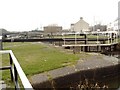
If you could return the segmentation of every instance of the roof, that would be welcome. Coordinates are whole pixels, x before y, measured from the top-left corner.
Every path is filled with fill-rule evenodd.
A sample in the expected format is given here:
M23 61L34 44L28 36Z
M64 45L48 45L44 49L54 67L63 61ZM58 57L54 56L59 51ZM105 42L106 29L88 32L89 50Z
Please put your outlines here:
M82 17L79 18L81 19L77 22L75 24L83 22L84 23L88 24L89 26L89 23L85 22L87 21L84 21Z

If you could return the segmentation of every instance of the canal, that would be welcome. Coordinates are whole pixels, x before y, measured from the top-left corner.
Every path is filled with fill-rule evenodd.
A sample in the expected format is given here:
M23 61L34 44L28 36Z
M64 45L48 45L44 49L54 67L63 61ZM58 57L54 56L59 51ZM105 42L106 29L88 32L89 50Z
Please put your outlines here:
M77 90L76 88L77 88L82 85L84 86L84 89L81 89L81 86L80 89L77 89L80 90L120 90L120 73L114 74L114 73L110 75L100 79L93 79L95 80L85 79L80 82L82 83L79 82L75 84L72 84L71 87L72 89L70 90ZM118 63L120 63L120 51L116 51L118 52L111 52L104 54L110 57L108 59L112 57L116 57L118 59ZM89 87L88 89L86 88L88 83Z
M108 78L107 77L104 81L103 79L103 83L109 84L108 85L109 87L115 90L120 90L120 73L116 74L118 75ZM114 57L118 58L118 63L120 63L120 51L115 51L117 52L110 52L105 55L107 55L111 57L111 56Z

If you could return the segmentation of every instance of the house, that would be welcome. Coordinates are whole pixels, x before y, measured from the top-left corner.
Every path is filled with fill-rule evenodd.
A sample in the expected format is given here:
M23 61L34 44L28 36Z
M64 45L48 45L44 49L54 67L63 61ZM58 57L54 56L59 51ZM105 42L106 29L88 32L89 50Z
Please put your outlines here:
M85 20L84 22L83 17L80 17L80 20L74 24L71 24L71 31L82 33L89 33L90 29L89 31L89 25Z
M120 0L118 3L118 32L120 38Z
M107 31L112 31L117 32L118 36L120 36L120 18L117 18L116 20L112 22L107 25Z

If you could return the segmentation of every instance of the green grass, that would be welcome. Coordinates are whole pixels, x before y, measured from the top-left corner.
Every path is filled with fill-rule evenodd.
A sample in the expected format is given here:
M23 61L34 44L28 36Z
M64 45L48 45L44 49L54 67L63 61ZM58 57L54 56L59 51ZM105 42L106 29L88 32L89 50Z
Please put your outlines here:
M73 35L66 35L62 36L54 36L50 38L76 38L74 37L79 38L84 38L84 36L76 35L77 36ZM107 36L103 36L91 35L87 35L87 38L98 38L96 37L101 38L107 38Z
M76 63L77 59L78 61L79 59L78 55L76 55L64 52L60 49L55 48L51 46L46 45L44 44L42 45L38 43L16 43L12 42L14 43L4 43L3 45L5 50L12 50L21 66L23 70L29 79L32 75L48 71L54 69L66 66L67 65L71 65L75 63ZM10 71L8 70L4 71L3 71L2 75L2 79L6 82L8 86L13 87L14 87L14 84L11 82ZM9 64L9 56L8 54L4 54L3 56L2 54L2 65L4 66L8 66Z
M98 38L96 37L101 38L102 38L106 39L107 37L108 36L103 36L91 35L87 35L87 38Z
M76 63L77 60L79 60L79 56L77 55L72 54L68 53L65 52L60 49L50 46L44 44L34 43L16 43L12 42L14 43L4 43L3 46L4 44L4 49L7 50L12 50L21 66L23 70L28 77L31 77L32 75L48 71L54 69L66 66L67 65L71 65L75 63ZM6 82L11 83L10 77L10 73L7 69L7 71L3 71L3 77L2 77ZM3 55L2 56L2 65L4 66L9 65L9 55L7 54Z

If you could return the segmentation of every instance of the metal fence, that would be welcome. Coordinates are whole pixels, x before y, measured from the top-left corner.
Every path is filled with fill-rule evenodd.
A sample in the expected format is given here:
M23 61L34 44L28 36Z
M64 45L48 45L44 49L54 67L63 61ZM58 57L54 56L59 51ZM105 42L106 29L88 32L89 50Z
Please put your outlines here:
M11 79L14 83L15 85L15 90L20 90L19 82L18 77L18 75L22 83L24 89L26 90L30 89L28 90L33 90L33 89L30 83L22 69L16 58L13 53L12 50L1 50L0 52L1 56L3 54L9 54L10 64L10 66L5 66L0 68L0 70L3 70L10 69Z

